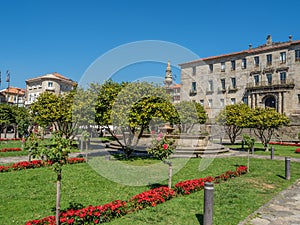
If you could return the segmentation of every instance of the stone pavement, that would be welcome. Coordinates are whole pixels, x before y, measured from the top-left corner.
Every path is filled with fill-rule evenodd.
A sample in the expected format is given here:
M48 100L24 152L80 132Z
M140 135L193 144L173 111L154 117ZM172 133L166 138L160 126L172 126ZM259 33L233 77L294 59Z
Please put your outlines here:
M276 196L266 204L261 207L242 222L238 224L241 225L300 225L300 180L297 180L294 184L287 189L283 191Z

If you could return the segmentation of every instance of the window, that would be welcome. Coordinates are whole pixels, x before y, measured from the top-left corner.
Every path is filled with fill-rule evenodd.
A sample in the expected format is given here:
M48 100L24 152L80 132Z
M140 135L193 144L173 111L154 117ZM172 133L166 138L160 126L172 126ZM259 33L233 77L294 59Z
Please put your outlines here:
M201 98L200 103L203 107L204 105L204 100L202 99Z
M247 67L247 62L246 58L243 58L242 61L242 69L246 69Z
M209 82L209 91L213 91L213 81L211 80L207 81Z
M285 63L286 61L286 52L281 52L280 55L280 61L281 63Z
M221 108L224 108L225 107L225 103L224 99L220 99Z
M280 82L281 84L285 84L286 82L286 72L281 72L280 75Z
M272 74L268 74L266 75L267 77L267 81L268 85L272 85Z
M208 102L208 106L211 107L212 107L213 102L212 99L209 99Z
M226 90L225 84L226 86L225 82L225 79L221 79L221 90Z
M196 67L194 67L196 66L192 67L192 75L196 75Z
M254 75L254 84L257 85L259 84L259 75Z
M231 63L231 70L235 70L236 66L235 60L232 60Z
M235 90L236 86L236 79L237 78L233 77L231 79L232 88L234 88Z
M53 87L53 82L48 82L48 87Z
M192 92L196 92L196 82L192 82Z
M231 98L231 103L232 105L236 104L236 99L235 98Z
M224 72L225 70L225 62L221 62L221 72Z
M300 61L300 50L295 50L295 59L296 61Z
M248 105L248 97L246 96L244 96L242 100L244 103L244 104Z
M213 64L209 64L209 68L210 72L213 72Z
M267 65L271 65L272 63L272 54L268 54L267 57Z
M259 66L259 56L255 56L254 59L254 64L255 66Z

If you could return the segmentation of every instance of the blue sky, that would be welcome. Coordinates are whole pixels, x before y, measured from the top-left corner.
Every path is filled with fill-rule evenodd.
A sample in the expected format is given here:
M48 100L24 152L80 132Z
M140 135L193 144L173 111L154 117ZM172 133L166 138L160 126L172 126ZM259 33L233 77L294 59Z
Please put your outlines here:
M272 35L274 41L287 41L289 35L293 35L294 40L300 40L300 30L299 1L261 1L256 0L248 1L190 1L161 1L156 0L146 1L116 1L88 0L84 1L68 0L0 0L0 41L0 68L3 82L6 69L11 71L11 86L25 87L26 79L52 72L57 72L78 82L85 72L96 59L112 49L128 43L145 40L160 40L175 43L192 51L200 57L204 57L243 50L251 43L255 46L264 44L268 34ZM148 75L161 73L164 77L165 65L160 65L152 70L148 63L144 68L140 65L132 69L122 69L121 79L127 80L134 79L134 72ZM2 82L1 88L5 88L8 83ZM175 71L178 78L179 72Z

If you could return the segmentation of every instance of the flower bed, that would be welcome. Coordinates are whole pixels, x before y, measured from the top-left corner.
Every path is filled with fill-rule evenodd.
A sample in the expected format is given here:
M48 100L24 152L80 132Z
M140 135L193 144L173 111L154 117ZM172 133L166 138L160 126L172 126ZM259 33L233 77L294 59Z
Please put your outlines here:
M69 224L73 225L86 224L99 224L111 221L112 219L120 217L129 213L149 207L154 207L159 204L176 197L204 189L204 182L211 182L218 183L247 173L247 166L240 166L234 171L228 171L216 177L208 177L190 180L183 181L176 184L174 189L169 188L164 186L148 190L132 197L127 202L119 200L117 200L102 206L90 206L80 209L71 209L60 213L60 219L61 225L65 225ZM42 225L46 224L51 225L55 225L55 216L49 216L38 220L34 220L26 222L26 225Z
M18 151L22 151L22 149L20 148L2 148L0 151L1 152L5 152Z
M44 167L51 165L51 162L49 162L45 163L44 161L40 160L33 160L31 161L25 161L19 162L9 166L1 165L0 166L0 172L7 172L19 170L30 169ZM68 161L69 164L73 164L85 162L85 159L83 158L70 158Z
M277 145L290 146L300 146L300 143L285 142L269 142L269 144L273 145Z
M300 148L297 148L295 151L295 153L300 153Z
M0 141L17 141L22 140L22 138L0 138Z

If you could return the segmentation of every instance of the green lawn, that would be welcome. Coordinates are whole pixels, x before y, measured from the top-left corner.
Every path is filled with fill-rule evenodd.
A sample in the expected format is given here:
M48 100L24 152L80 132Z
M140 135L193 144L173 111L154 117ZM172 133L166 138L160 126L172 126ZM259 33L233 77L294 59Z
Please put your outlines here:
M300 148L300 146L292 146L274 145L269 145L269 150L270 151L266 152L265 151L262 144L260 143L255 143L254 155L255 154L266 155L270 156L271 152L271 147L274 146L274 155L277 156L289 157L300 158L300 154L299 153L295 153L296 148ZM226 144L226 147L232 148L233 149L242 150L242 144L240 143L233 144L235 145ZM246 144L245 147L246 149Z
M236 224L273 197L277 193L288 186L298 178L300 178L300 163L291 163L291 171L292 177L290 181L283 179L284 173L284 161L255 159L251 159L250 169L251 173L215 186L214 224ZM56 189L55 174L47 168L28 170L0 174L1 191L0 196L0 224L23 224L28 220L35 219L54 214L52 210L55 205L55 193ZM134 187L118 184L108 180L99 175L87 164L66 165L63 171L61 208L66 209L70 204L95 205L104 204L116 199L127 200L134 195L149 189L149 187ZM143 210L113 221L109 224L178 224L201 224L203 209L203 190L185 197L178 197L156 207ZM198 168L201 159L191 159L182 170L173 176L173 184L179 181L207 176L216 176L228 170L234 170L236 165L246 165L246 158L236 158L216 158L206 170L201 172ZM136 165L143 165L143 159L130 162ZM167 184L166 180L160 184Z

